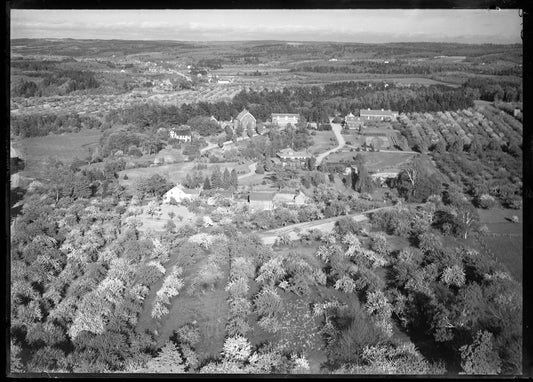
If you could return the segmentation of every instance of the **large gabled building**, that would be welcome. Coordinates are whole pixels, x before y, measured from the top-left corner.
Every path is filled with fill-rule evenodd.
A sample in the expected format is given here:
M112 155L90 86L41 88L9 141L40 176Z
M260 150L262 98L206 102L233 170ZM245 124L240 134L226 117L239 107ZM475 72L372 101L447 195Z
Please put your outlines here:
M287 148L279 151L276 155L280 160L283 166L288 165L294 166L298 167L305 166L307 160L313 156L306 150L299 151L295 151L291 148Z
M256 125L256 119L248 110L244 109L237 115L237 116L234 121L234 128L236 129L240 127L244 128L243 129L243 133L250 129L255 131Z
M374 120L378 121L393 120L397 119L399 113L396 111L386 110L382 109L380 110L364 109L360 109L360 116L361 120Z
M363 123L361 119L361 117L358 117L351 113L350 113L345 117L344 122L344 128L347 129L360 129L363 127Z
M273 124L277 124L279 127L283 127L289 125L287 124L295 125L299 122L300 118L299 114L281 113L274 113L271 115L271 119Z

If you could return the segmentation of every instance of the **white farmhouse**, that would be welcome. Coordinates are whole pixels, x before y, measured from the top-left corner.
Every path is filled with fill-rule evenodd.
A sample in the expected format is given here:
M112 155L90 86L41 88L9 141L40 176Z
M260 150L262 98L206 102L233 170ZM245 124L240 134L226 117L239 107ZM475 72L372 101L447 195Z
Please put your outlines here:
M188 200L192 200L196 199L199 195L200 191L199 190L185 189L182 185L178 184L166 193L164 194L163 199L163 203L169 204L172 198L178 203L186 199Z
M184 129L178 130L174 128L170 130L169 135L170 138L178 140L182 142L190 142L192 139L192 135L190 130Z

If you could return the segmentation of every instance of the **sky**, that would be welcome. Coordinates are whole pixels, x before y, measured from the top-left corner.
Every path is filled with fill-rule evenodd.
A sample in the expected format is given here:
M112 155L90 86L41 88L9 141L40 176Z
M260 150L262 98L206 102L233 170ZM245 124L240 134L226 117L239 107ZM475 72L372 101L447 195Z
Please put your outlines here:
M11 10L10 27L11 39L22 38L51 38L208 41L271 40L296 41L328 41L370 43L397 42L422 42L493 43L497 44L520 43L521 20L517 10L491 10L481 9L459 10L347 10L302 10L286 9L282 10Z

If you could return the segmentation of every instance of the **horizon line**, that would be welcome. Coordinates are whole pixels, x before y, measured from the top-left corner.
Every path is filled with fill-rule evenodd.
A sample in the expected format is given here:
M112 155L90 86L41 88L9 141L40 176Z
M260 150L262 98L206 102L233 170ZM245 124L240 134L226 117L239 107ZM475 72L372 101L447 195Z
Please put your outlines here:
M466 45L523 45L523 41L517 42L501 43L479 42L463 42L441 41L402 41L370 42L350 42L334 40L325 41L323 40L274 40L270 39L260 40L255 39L245 40L185 40L153 39L124 39L86 38L52 37L22 37L14 38L10 37L10 41L23 40L52 40L97 41L115 41L162 42L179 42L202 43L227 43L250 42L261 42L300 43L327 43L350 44L375 45L388 44L443 44Z

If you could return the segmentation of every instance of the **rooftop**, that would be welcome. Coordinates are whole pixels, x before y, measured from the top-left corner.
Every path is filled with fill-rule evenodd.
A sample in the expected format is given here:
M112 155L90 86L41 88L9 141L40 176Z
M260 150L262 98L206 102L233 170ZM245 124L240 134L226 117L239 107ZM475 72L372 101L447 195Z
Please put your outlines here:
M187 129L172 129L171 131L175 132L173 133L179 136L182 135L191 135L191 130Z
M283 157L299 157L297 158L306 157L311 157L311 153L310 155L307 151L295 151L290 148L280 150L277 154L278 156Z
M389 110L385 110L381 109L382 110L368 109L362 109L361 108L360 113L361 116L366 115L382 115L391 116L394 114L398 114L398 112L393 111Z
M264 192L258 191L253 191L255 192L250 192L249 196L249 200L252 201L252 200L257 201L272 201L274 197L276 194L276 192L270 192L262 191Z
M239 120L241 120L244 116L248 114L253 118L255 119L251 113L245 109L244 109L237 115L236 119Z

